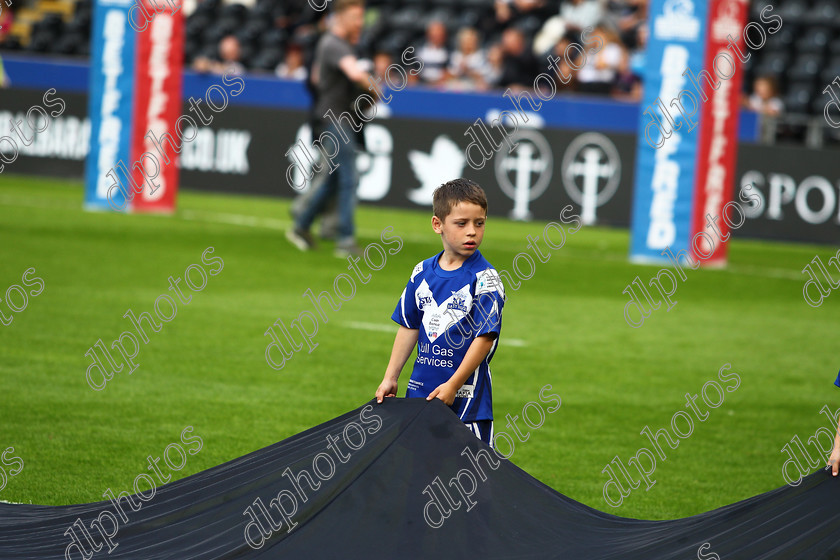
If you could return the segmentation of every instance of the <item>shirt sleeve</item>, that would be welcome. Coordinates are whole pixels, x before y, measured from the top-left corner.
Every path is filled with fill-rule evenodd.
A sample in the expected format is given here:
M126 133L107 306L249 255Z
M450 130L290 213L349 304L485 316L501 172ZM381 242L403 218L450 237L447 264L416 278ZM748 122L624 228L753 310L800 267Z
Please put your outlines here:
M504 288L500 277L495 269L488 268L476 274L476 283L475 294L470 312L473 325L478 325L478 329L473 333L475 337L486 334L494 334L499 335L501 330L501 316L505 298Z
M354 54L352 50L348 45L339 42L335 42L327 45L324 55L325 62L330 68L339 69L339 61L346 56Z
M840 387L840 373L838 373L838 376L836 380L835 381L835 385L838 387Z
M449 60L448 71L454 75L459 76L459 70L458 66L460 62L461 58L461 53L456 51L452 55Z
M404 327L411 329L419 329L421 324L421 313L417 306L415 294L417 284L415 281L419 272L422 271L422 263L419 263L415 268L407 284L400 297L396 307L391 317L393 321Z

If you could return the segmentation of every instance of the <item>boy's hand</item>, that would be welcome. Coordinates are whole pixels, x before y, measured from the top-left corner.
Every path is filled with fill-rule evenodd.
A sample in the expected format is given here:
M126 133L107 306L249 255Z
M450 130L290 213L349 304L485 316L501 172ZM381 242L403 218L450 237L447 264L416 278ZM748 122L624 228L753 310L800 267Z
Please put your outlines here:
M827 467L831 467L833 477L838 475L838 470L840 467L840 449L836 444L830 456Z
M457 392L457 388L454 388L449 382L445 382L434 389L427 398L427 401L437 398L442 401L448 406L452 406Z
M384 379L378 388L375 395L377 400L377 403L381 403L384 397L395 397L398 389L398 385L396 381L392 380Z

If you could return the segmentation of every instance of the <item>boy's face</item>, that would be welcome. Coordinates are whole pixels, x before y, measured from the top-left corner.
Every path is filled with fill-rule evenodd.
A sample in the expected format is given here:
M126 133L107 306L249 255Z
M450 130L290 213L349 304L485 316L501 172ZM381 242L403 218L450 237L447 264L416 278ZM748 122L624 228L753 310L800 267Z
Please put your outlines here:
M478 248L482 241L485 229L486 213L479 205L469 202L458 202L454 206L442 222L436 215L431 218L434 231L441 235L443 246L445 251L459 255L465 259L470 257Z

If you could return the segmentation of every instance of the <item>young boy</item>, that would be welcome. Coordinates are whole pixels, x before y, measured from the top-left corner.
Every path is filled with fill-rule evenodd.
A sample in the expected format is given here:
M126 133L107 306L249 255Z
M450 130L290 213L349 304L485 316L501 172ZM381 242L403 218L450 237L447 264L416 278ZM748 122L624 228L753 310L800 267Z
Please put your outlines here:
M377 402L396 395L401 371L416 344L418 352L405 397L438 398L451 408L478 438L492 446L493 426L491 374L489 364L497 347L501 326L501 314L505 298L503 287L497 272L478 250L484 235L487 207L486 194L476 182L461 178L446 182L434 191L432 228L441 238L444 251L416 265L391 318L400 325L384 377L376 392Z

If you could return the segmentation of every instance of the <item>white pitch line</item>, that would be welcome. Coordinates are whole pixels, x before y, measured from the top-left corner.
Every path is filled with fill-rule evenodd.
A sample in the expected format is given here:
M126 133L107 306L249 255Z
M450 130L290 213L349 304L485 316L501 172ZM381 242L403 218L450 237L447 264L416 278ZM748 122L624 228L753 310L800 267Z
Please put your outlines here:
M80 210L83 206L79 203L50 199L43 197L29 197L4 194L0 194L0 205L7 206L25 207L32 208L51 208L74 209Z
M185 220L234 225L284 231L292 225L292 221L239 214L215 212L188 209L179 211L176 216ZM72 210L82 210L82 206L76 203L48 199L41 197L31 197L0 194L0 206L40 208L58 208ZM745 265L730 265L724 271L730 273L757 277L800 281L804 278L802 271ZM626 257L577 250L568 252L567 257L580 260L624 262ZM401 239L417 243L429 243L429 236L418 234L400 234ZM380 233L374 230L360 229L359 233L364 237L376 238ZM523 346L527 344L520 339L503 339L504 343L513 346ZM780 245L775 248L797 250L797 248Z
M260 227L274 230L285 231L293 225L293 221L267 218L261 218L253 216L238 214L224 213L190 210L184 210L178 214L181 218L192 221L203 221L213 223L223 223L251 227ZM425 235L400 233L399 237L405 241L410 241L416 243L430 243L430 236ZM382 232L370 229L361 228L357 230L361 237L378 238Z
M282 220L270 218L262 218L255 216L239 214L214 212L191 210L183 210L177 215L186 220L195 221L202 221L216 223L222 223L250 227L260 227L268 229L281 230L285 230L291 226L291 221Z
M749 265L730 265L726 270L731 273L768 278L783 279L801 281L804 279L802 272L794 271L788 269L762 268Z
M347 321L342 324L348 327L360 330L364 330L381 332L385 332L393 334L397 332L397 326L395 322L393 326L390 326L385 324L353 321ZM500 342L501 345L505 345L519 347L527 346L527 342L521 339L509 338L505 338L503 337Z
M528 345L528 344L525 340L513 338L502 338L500 342L501 345L507 345L517 347L524 347Z

